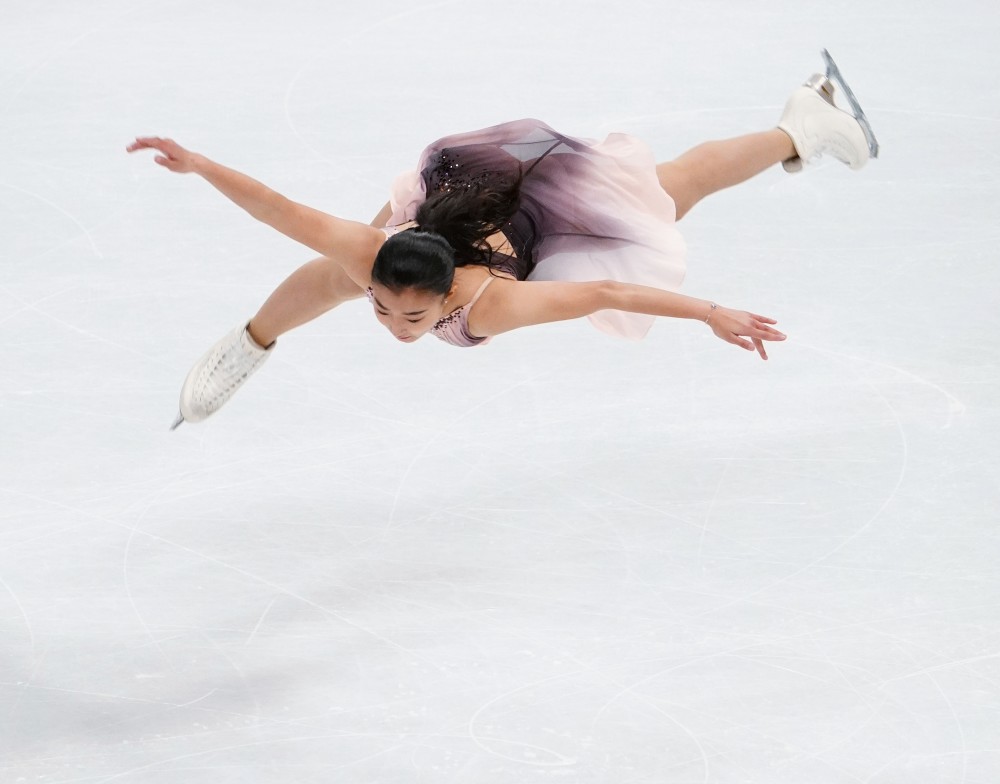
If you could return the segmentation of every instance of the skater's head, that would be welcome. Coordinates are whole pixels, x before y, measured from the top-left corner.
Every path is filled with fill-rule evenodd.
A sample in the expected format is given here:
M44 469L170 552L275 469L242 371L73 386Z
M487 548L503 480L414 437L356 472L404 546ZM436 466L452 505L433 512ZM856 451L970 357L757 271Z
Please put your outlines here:
M494 252L488 239L501 231L510 220L518 206L521 178L513 182L498 182L467 187L457 187L432 194L416 211L416 228L395 234L384 242L376 257L372 272L372 287L377 317L397 338L408 341L424 334L448 312L448 299L453 290L455 267L471 264L489 266Z
M417 229L398 233L385 241L376 256L372 271L373 283L394 291L412 288L436 295L445 295L450 289L454 280L455 264L455 251L442 236Z
M372 271L372 289L376 318L400 340L410 342L427 333L436 322L446 314L448 299L453 291L455 267L455 251L443 237L431 232L413 230L398 233L386 240L376 257Z

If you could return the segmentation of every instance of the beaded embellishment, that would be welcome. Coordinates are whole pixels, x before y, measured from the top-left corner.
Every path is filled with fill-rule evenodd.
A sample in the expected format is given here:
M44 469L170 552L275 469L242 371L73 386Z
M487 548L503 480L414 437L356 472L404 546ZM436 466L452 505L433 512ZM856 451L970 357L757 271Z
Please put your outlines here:
M467 307L467 305L459 308L450 314L438 320L431 329L432 331L436 331L459 319Z

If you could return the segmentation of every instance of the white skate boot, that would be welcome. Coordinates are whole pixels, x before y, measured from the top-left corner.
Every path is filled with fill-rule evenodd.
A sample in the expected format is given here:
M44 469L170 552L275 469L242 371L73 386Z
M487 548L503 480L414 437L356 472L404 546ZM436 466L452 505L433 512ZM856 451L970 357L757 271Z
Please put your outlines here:
M275 344L262 348L251 338L245 326L240 326L229 333L220 340L192 367L182 387L179 406L180 413L170 430L176 429L182 422L200 422L214 413L225 404L242 385L269 357Z
M782 163L786 171L793 172L801 170L804 163L824 154L829 154L856 170L862 168L869 159L878 157L878 145L869 123L856 99L828 52L823 49L822 54L827 66L826 75L816 74L794 92L786 104L778 127L790 136L798 155ZM834 101L834 82L840 87L853 110L853 114L838 108Z

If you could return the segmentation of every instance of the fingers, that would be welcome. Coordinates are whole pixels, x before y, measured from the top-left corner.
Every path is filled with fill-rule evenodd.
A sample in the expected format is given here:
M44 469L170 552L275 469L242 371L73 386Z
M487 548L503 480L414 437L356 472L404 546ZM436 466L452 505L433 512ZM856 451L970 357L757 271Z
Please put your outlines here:
M176 173L185 173L193 170L193 155L171 139L167 139L159 137L145 137L139 136L125 148L129 154L140 150L150 149L160 153L153 158L156 164Z
M748 336L757 339L775 341L784 341L787 337L785 334L772 329L757 329L752 331L748 332Z
M136 137L136 139L126 147L126 151L130 153L144 149L155 149L167 155L171 155L171 153L177 149L176 143L170 139L165 139L158 137Z
M733 335L729 342L751 352L756 351L763 360L767 360L768 356L762 340L758 338L752 338L752 342Z
M753 351L755 347L747 340L742 338L734 333L731 338L728 342L738 346L743 349Z
M786 339L786 335L769 325L777 323L772 319L767 319L765 323L758 323L758 317L753 317L754 321L751 324L752 330L748 330L747 335L751 337L758 338L762 340L771 340L778 341Z
M160 140L156 137L137 137L134 141L126 147L127 152L131 153L143 149L157 149L157 144Z
M786 340L786 336L774 330L759 329L745 332L746 338L739 333L735 332L731 332L728 336L723 336L727 341L745 350L758 353L762 360L768 360L768 355L764 343L765 340L780 341Z
M764 345L761 339L755 338L754 337L753 342L756 349L761 358L766 361L768 358Z

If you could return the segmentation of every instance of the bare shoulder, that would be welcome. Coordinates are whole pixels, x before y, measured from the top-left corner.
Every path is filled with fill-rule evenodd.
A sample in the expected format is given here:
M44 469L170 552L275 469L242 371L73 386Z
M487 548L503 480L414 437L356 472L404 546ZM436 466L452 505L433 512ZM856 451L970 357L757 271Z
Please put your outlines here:
M490 281L473 308L469 311L468 320L470 330L476 335L485 337L500 334L519 326L512 323L512 317L516 311L516 303L531 295L534 283L514 279L504 275L494 275L487 272L487 276L476 277L476 288L489 277Z

